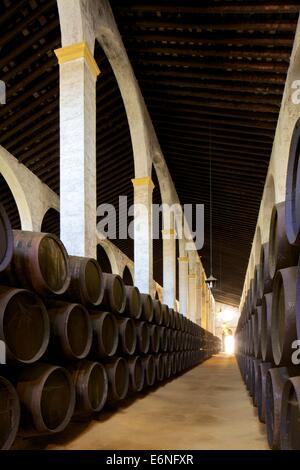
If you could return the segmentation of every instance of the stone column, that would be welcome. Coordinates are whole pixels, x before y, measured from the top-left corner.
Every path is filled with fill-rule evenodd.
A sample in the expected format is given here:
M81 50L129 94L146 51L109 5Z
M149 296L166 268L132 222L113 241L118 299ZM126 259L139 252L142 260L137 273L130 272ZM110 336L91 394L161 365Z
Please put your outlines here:
M60 212L61 238L70 255L96 257L96 79L100 72L93 56L87 44L83 42L64 47L55 51L59 63L60 77Z
M196 323L199 325L201 325L202 310L201 305L201 294L202 290L201 281L201 265L200 261L197 261L196 264L196 305L195 309Z
M153 245L152 234L153 230L152 223L152 194L154 185L150 177L146 175L146 177L137 178L132 180L134 188L134 202L135 206L134 213L134 283L142 293L149 293L152 297L153 293Z
M176 240L175 238L176 234L174 228L166 228L162 230L163 246L163 299L165 304L172 308L176 308L175 302L176 298Z
M188 258L189 257L185 256L183 257L179 257L178 259L179 275L179 299L180 313L181 313L186 316L187 315L188 307L188 286L189 282L188 273Z
M188 276L189 281L188 310L188 316L191 321L195 322L196 320L196 286L197 278L196 273L190 273Z

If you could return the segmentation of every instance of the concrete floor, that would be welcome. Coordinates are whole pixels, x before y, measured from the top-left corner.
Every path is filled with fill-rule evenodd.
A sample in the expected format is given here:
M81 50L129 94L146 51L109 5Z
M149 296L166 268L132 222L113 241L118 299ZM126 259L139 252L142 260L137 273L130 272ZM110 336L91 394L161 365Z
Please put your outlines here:
M223 355L219 355L181 376L146 394L142 394L133 400L127 400L113 413L108 411L102 412L99 420L82 423L74 423L60 435L35 441L35 448L85 450L166 449L199 449L203 450L222 449L268 449L264 427L258 422L256 409L252 405L242 381L234 358ZM24 442L24 446L32 445Z

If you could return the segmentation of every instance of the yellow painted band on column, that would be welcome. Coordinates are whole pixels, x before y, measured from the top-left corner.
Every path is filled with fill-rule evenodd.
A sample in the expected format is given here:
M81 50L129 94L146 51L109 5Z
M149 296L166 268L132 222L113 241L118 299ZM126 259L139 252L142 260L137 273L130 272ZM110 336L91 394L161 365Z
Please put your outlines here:
M72 61L79 58L84 58L91 72L95 78L101 73L99 68L86 42L82 42L80 43L74 44L67 46L54 50L55 55L58 59L58 63L61 64Z
M179 262L188 262L189 261L188 257L179 257L177 258Z
M152 180L149 176L145 176L147 177L136 178L131 180L134 187L139 186L148 186L154 189L154 184Z
M165 229L161 230L162 235L176 235L176 231L173 229Z

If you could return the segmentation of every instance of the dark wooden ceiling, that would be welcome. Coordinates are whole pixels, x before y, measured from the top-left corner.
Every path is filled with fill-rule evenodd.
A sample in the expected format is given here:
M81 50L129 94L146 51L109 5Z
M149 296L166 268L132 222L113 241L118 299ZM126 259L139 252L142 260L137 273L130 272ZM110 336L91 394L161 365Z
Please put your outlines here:
M213 273L219 280L216 299L236 304L241 293L265 179L300 6L300 1L240 1L236 0L200 1L147 1L111 0L112 7L132 64L140 85L180 199L181 203L205 203L205 244L200 253L208 273L209 254L209 160L212 164L213 220ZM60 46L60 33L56 0L3 0L0 4L0 77L7 85L7 104L1 107L0 143L59 194L58 65L52 50ZM111 69L101 49L98 45L95 55L102 72L97 84L97 186L98 202L117 203L119 195L127 195L130 203L134 197L130 180L134 175L132 150L127 120L121 97ZM155 278L162 283L162 244L158 240L155 244L154 262ZM1 184L0 195L17 227L19 220L5 185ZM120 240L117 245L133 258L133 243ZM157 188L153 198L159 203L160 195ZM55 225L55 214L47 223Z

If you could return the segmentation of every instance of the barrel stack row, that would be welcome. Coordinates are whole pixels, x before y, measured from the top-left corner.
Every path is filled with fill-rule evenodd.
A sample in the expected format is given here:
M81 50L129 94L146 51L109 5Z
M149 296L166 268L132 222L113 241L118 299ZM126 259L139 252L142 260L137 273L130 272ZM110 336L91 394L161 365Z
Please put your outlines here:
M22 231L12 231L4 210L0 207L0 340L5 343L6 355L6 364L0 367L0 449L11 448L17 434L27 437L63 431L73 417L91 417L102 410L106 403L115 403L129 395L159 383L199 363L220 350L220 340L158 300L153 300L150 295L140 293L135 286L125 286L120 276L102 272L98 262L93 259L69 256L60 240L53 235Z
M236 335L237 349L237 357L242 376L252 397L254 406L257 406L259 419L266 424L269 445L273 449L300 449L300 364L300 275L299 255L300 245L299 190L295 189L300 175L298 170L299 124L297 123L292 139L287 180L287 199L273 208L270 225L269 242L262 245L259 265L255 266L255 275L251 281L239 322Z

